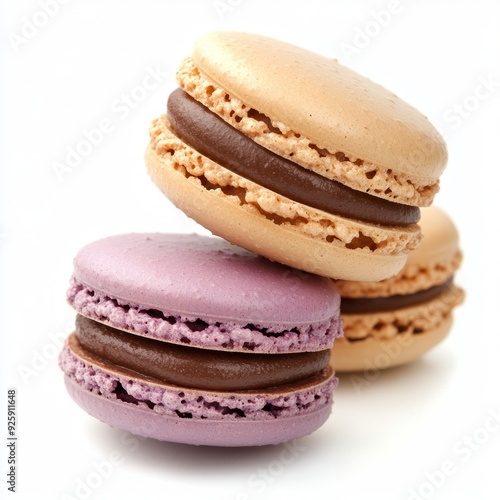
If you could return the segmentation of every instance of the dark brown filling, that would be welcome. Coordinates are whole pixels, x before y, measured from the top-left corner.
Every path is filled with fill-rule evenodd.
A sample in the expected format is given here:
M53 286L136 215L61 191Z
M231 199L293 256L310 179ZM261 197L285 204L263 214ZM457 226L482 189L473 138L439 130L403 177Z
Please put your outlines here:
M436 298L453 284L453 277L442 284L412 294L402 295L394 295L389 297L377 298L358 298L354 299L346 298L342 298L341 303L341 314L360 314L377 312L390 311L406 307L414 306Z
M168 117L174 133L184 142L205 156L227 169L264 187L298 202L333 214L377 224L392 226L406 226L418 222L420 215L420 208L391 202L348 187L338 182L326 178L278 155L261 146L245 135L232 127L219 117L179 88L169 96L167 108Z
M82 347L115 364L161 381L185 387L222 391L261 389L295 382L308 377L328 366L330 354L329 350L314 352L286 354L254 354L217 351L177 345L124 332L110 327L78 315L76 321L76 334Z

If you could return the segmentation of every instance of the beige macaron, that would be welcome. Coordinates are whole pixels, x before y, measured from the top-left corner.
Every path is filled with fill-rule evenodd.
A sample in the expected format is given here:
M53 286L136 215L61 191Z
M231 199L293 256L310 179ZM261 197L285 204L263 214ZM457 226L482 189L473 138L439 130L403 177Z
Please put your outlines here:
M418 207L430 205L439 187L439 177L447 163L447 150L442 138L425 116L389 91L331 59L281 41L258 35L234 32L215 32L203 36L196 42L192 55L182 62L177 74L179 89L169 96L167 112L154 120L150 128L151 139L145 156L150 176L166 196L181 210L214 233L242 247L296 268L333 278L352 280L377 281L393 276L402 269L409 253L419 245Z
M443 340L449 332L452 324L452 312L464 299L464 291L452 281L462 261L458 231L450 218L440 207L423 208L421 222L423 242L409 257L407 264L397 276L377 283L368 282L336 281L336 285L342 297L341 314L344 325L344 337L338 340L332 353L331 364L337 372L382 369L411 362Z

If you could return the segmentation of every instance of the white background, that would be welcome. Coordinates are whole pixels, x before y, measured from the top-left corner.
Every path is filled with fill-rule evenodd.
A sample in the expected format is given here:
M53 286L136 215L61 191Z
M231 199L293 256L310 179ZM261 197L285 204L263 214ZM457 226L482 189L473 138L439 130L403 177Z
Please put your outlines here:
M497 0L455 1L278 1L232 0L177 1L73 0L43 12L43 1L1 2L1 220L0 224L2 381L0 413L7 414L7 387L18 388L18 460L17 499L112 498L298 499L321 493L337 499L500 498L500 423L495 424L492 415L500 419L499 269L498 256L500 97L500 10ZM246 30L278 37L335 58L390 89L421 110L445 133L451 157L436 202L452 215L460 230L465 262L456 280L467 289L467 303L456 311L454 331L442 345L411 366L376 374L368 371L359 378L342 377L331 418L317 433L296 442L294 448L214 449L139 440L94 420L77 407L65 392L55 356L75 317L64 301L74 255L81 246L95 239L120 232L161 231L206 232L170 205L148 178L143 161L149 121L164 111L168 93L175 88L174 72L181 59L190 53L193 41L203 32L222 29ZM107 133L70 172L56 174L54 163L65 163L68 152L104 122ZM2 444L0 497L8 493L6 445ZM142 83L148 72L155 72L158 81L145 90ZM6 436L6 417L2 416L0 436Z

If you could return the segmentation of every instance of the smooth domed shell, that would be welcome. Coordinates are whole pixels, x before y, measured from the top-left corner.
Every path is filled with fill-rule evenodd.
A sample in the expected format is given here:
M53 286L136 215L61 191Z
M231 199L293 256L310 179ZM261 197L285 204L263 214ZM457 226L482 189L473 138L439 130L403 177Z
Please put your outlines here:
M420 225L422 230L423 238L422 242L417 249L410 253L406 266L427 266L451 261L459 249L459 236L458 231L452 220L445 211L436 206L421 209L421 215Z
M157 309L170 314L223 322L252 323L263 325L267 323L297 326L328 320L338 315L340 299L330 280L314 275L301 272L273 262L230 244L219 238L177 234L134 234L109 237L87 245L78 253L74 261L74 276L79 283L127 304L133 304L148 309Z
M344 154L406 175L414 180L437 181L447 163L447 150L444 140L428 119L417 110L381 86L345 67L334 60L284 42L258 35L236 32L215 32L202 36L195 44L192 58L197 67L215 83L246 104L314 142L315 146Z

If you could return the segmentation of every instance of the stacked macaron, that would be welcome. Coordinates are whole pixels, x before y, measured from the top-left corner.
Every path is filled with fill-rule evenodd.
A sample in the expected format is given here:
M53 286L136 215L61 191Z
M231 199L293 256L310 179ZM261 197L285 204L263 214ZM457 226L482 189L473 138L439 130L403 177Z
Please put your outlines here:
M445 338L451 327L453 309L464 300L464 291L454 284L454 276L460 265L462 258L457 229L448 215L440 208L433 206L423 210L420 224L424 236L422 244L411 254L403 270L394 277L380 282L337 281L336 285L342 296L341 315L344 326L344 337L337 342L332 354L331 365L338 371L378 370L407 363L419 357Z
M420 240L419 207L430 205L439 186L439 177L446 165L447 151L442 137L422 114L387 90L330 59L267 37L243 33L219 32L201 37L195 45L192 55L183 61L177 73L179 87L168 98L167 112L153 122L150 129L151 141L145 156L150 176L175 205L215 234L247 249L296 268L337 279L378 281L392 276L401 270L410 251L416 248Z
M329 418L336 381L329 359L333 342L342 335L339 294L334 285L333 277L348 297L348 282L372 282L390 279L403 269L409 254L421 243L420 208L431 204L448 157L443 139L423 115L390 92L328 58L271 38L243 33L221 32L202 36L177 73L179 88L168 97L167 111L152 122L146 157L148 172L159 188L176 206L220 238L165 234L128 234L97 241L83 248L77 255L68 300L78 313L75 332L70 336L60 358L69 393L88 413L113 426L156 439L195 444L235 446L277 443L311 433ZM343 366L342 350L333 365Z
M111 425L143 436L170 441L202 445L237 446L272 444L307 435L325 422L331 412L332 394L338 382L329 366L330 350L335 338L342 334L339 316L339 296L331 281L325 278L295 271L234 246L220 239L189 235L157 234L129 234L107 238L87 245L76 256L68 300L78 313L75 333L71 334L60 358L68 391L76 402L90 414Z

